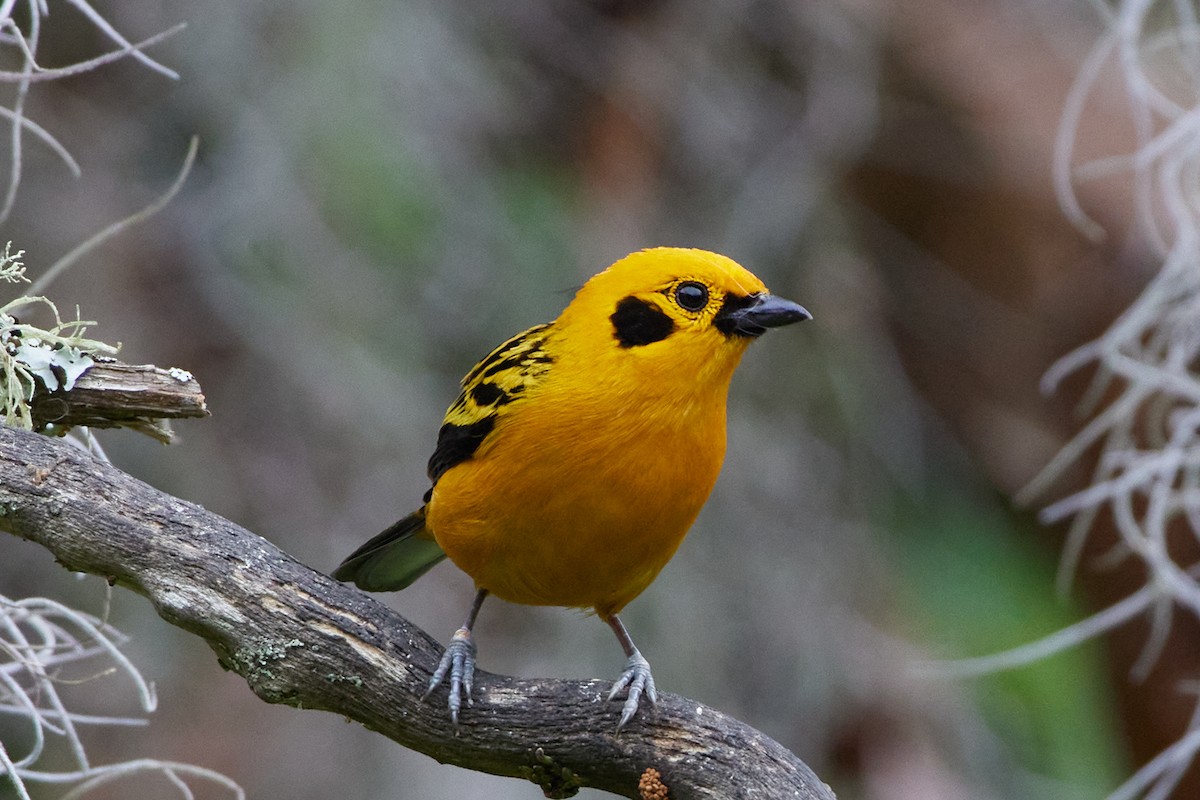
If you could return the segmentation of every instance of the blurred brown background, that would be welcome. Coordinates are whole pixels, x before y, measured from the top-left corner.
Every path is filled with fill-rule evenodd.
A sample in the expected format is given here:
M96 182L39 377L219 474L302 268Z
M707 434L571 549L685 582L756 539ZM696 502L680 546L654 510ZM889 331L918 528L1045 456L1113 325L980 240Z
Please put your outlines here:
M161 215L96 251L52 287L54 300L100 322L93 335L123 343L123 360L188 368L201 380L214 417L177 426L181 441L168 449L128 432L102 435L113 462L160 488L230 517L322 571L414 506L427 486L423 467L459 377L498 341L556 314L586 277L633 249L670 243L725 252L814 313L815 322L764 339L749 352L731 390L728 462L713 497L678 556L625 616L663 689L699 699L766 731L805 759L845 800L1098 799L1182 733L1191 710L1176 681L1196 674L1196 636L1185 629L1141 686L1126 681L1145 630L988 678L960 682L914 678L914 661L991 653L1052 632L1137 588L1140 573L1083 571L1078 596L1063 600L1053 590L1060 535L1010 501L1081 422L1070 414L1082 381L1047 399L1037 381L1054 359L1099 333L1136 293L1154 266L1126 236L1130 203L1119 180L1090 183L1083 201L1113 235L1096 245L1067 223L1051 190L1052 151L1066 92L1102 27L1088 3L826 0L596 1L191 4L130 0L100 10L134 41L186 20L188 28L152 52L183 77L175 83L127 59L86 75L34 87L26 112L69 147L84 171L76 181L43 146L27 140L18 205L2 236L25 250L32 275L103 226L141 208L169 184L194 133L201 137L200 161L182 193ZM139 597L117 593L111 620L133 637L127 649L162 697L149 727L92 736L94 762L149 756L197 763L231 775L255 798L530 798L537 787L441 766L331 715L265 706L197 640L161 622ZM481 669L533 676L614 677L623 661L608 629L579 613L494 604L484 609L478 629ZM35 545L0 537L0 585L7 596L48 595L99 612L101 583L71 578ZM447 564L388 602L442 640L460 623L471 582ZM112 48L75 9L59 4L45 27L41 63L59 66ZM1095 155L1130 137L1118 84L1100 82L1079 145ZM172 796L165 785L137 783L106 796Z

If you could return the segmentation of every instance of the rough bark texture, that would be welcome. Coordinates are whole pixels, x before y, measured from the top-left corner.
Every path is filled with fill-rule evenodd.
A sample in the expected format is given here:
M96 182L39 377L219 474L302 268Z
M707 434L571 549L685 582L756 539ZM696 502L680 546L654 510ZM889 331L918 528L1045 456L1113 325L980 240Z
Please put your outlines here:
M656 709L643 709L619 737L613 734L620 704L605 702L608 681L528 680L478 673L474 706L466 710L456 732L441 702L421 702L421 694L442 649L434 639L367 595L304 566L259 537L191 503L171 497L61 441L0 426L0 528L43 545L68 569L102 575L147 597L164 619L205 639L222 665L244 677L254 692L268 702L336 712L447 764L535 781L550 797L569 797L580 786L590 786L637 799L639 779L648 768L657 769L672 798L793 798L833 800L833 792L798 758L767 736L714 710L675 695L662 694Z
M40 385L31 402L31 412L36 428L43 429L51 423L63 432L73 426L86 426L102 428L125 427L137 430L165 442L170 440L170 432L157 424L158 420L209 416L199 384L190 373L177 369L169 370L150 365L132 365L109 359L98 361L80 376L71 390L50 392Z

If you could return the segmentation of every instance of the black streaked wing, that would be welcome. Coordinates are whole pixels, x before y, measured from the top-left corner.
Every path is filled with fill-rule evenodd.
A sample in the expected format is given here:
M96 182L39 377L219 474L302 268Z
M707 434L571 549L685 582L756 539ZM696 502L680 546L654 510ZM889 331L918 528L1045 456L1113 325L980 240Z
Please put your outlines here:
M498 418L508 412L523 399L528 390L545 377L555 359L546 351L546 344L553 331L551 324L542 324L529 329L513 337L496 348L475 366L462 381L463 390L446 413L435 450L428 464L428 474L434 485L447 470L471 457L491 433Z

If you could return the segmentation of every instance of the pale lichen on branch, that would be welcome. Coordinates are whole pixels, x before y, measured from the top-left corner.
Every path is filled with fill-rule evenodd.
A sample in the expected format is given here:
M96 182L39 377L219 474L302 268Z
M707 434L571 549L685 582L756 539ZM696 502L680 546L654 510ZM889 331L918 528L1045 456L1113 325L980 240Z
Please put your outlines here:
M87 327L96 323L80 319L78 307L74 319L63 319L54 303L47 298L22 296L0 307L0 413L5 424L31 430L36 428L32 402L39 391L55 392L71 390L80 376L95 363L92 355L109 355L117 352L119 346L86 337ZM40 305L49 311L54 322L46 327L20 322L12 313L17 307Z

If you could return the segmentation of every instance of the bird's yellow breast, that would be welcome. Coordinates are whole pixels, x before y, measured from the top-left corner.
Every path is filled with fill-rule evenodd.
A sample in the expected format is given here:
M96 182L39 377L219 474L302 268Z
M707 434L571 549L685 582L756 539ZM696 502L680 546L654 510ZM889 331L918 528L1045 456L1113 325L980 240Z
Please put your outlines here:
M698 383L690 371L682 383L625 353L612 352L608 358L567 346L559 354L550 376L512 413L499 418L494 431L473 456L442 475L427 506L427 525L452 561L474 578L477 585L511 602L596 608L602 615L614 614L647 587L676 550L710 492L720 469L725 447L725 401L729 375Z

